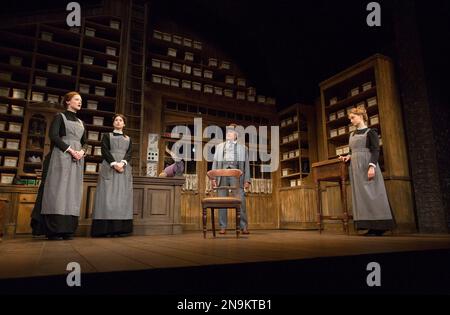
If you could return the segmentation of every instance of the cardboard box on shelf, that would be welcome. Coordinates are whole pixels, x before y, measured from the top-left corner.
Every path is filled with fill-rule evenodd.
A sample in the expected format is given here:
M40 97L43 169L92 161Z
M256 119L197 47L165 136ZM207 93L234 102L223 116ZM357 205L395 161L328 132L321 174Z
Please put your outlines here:
M19 150L20 146L20 140L18 139L6 139L6 149L15 150ZM0 147L0 148L3 147L3 142Z
M53 33L43 31L42 33L41 31L41 39L45 41L52 41L53 39Z
M120 28L120 21L114 20L110 20L110 27L114 29L119 30Z
M24 115L24 107L17 105L11 105L11 115L16 116L23 117Z
M84 55L83 58L83 63L89 65L93 65L94 59L94 57L86 55Z
M26 99L26 90L22 89L19 89L13 88L13 93L12 98L19 99Z
M93 28L89 27L85 27L85 35L91 37L95 37L96 30Z
M40 92L33 91L32 94L32 101L41 102L45 101L44 100L44 93Z
M114 61L108 60L107 63L107 68L111 70L117 70L117 65L118 65L116 61Z
M59 70L59 66L57 64L53 64L49 63L48 65L47 63L47 71L53 73L58 73Z
M61 65L61 74L66 75L72 75L72 73L73 67L69 66Z
M93 116L93 125L98 126L103 126L104 122L104 117L97 116Z
M98 101L92 100L88 100L87 103L87 109L92 110L97 110L98 106Z
M39 76L36 76L35 79L35 84L39 86L46 86L47 84L47 78Z
M10 55L9 60L10 65L17 66L21 66L22 64L23 58L18 56L11 56Z
M0 114L7 114L9 109L9 105L7 104L0 104Z
M102 73L102 80L103 82L112 83L113 81L113 75L106 73Z
M13 132L19 133L22 132L22 123L10 122L9 121L8 127L8 131Z

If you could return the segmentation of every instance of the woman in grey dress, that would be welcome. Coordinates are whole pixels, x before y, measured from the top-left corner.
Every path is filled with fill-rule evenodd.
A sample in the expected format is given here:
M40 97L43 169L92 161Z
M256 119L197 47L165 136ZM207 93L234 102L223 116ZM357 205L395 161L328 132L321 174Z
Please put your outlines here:
M346 156L340 159L346 162L350 160L349 174L352 191L352 206L355 228L358 230L368 230L365 236L381 236L388 230L392 230L395 225L386 192L383 176L378 163L379 153L379 138L376 130L367 127L366 123L368 119L365 109L355 108L350 111L349 116L350 121L358 129L351 134L349 139L350 153Z
M108 236L121 236L132 233L133 227L133 186L132 171L130 163L131 159L131 151L132 145L130 137L124 134L123 130L126 120L125 116L121 114L116 114L113 118L113 123L114 131L103 135L101 148L103 160L100 168L97 185L93 215L93 219L91 231L91 236L95 237Z
M46 235L49 240L71 239L77 228L82 196L83 178L83 170L86 141L86 134L84 126L81 120L77 118L76 113L81 109L82 99L78 92L69 92L63 97L63 102L66 107L66 111L57 114L51 124L49 134L51 142L51 150L44 160L43 167L42 180L32 214L31 226L33 235Z

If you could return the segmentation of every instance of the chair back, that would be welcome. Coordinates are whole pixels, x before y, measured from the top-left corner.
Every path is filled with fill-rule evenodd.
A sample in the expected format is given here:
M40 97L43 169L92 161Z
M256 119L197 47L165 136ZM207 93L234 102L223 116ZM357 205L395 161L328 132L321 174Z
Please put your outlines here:
M237 169L215 169L207 172L207 176L212 180L216 180L218 176L219 177L231 177L235 179L234 181L234 185L229 186L225 186L213 187L213 191L214 190L222 189L233 190L236 197L239 193L240 185L240 177L241 177L243 173L241 170Z

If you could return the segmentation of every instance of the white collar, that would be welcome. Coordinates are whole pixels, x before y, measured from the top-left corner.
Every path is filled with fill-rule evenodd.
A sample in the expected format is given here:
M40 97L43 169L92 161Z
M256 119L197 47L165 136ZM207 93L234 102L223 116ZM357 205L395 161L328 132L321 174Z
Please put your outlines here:
M226 140L227 143L231 143L236 144L237 142L237 140L232 141L228 140Z
M114 133L123 134L123 130L118 130L114 129L113 132Z

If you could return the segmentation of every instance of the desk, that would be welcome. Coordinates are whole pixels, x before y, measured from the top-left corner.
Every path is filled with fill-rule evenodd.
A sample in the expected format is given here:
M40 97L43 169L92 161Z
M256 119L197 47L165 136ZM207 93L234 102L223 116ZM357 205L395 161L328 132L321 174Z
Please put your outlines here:
M336 220L342 220L345 232L349 235L348 220L353 217L348 213L345 182L348 178L348 166L349 165L337 159L318 162L312 164L313 181L314 181L317 194L317 216L319 231L321 233L323 228L322 223L323 219ZM322 205L320 189L320 181L338 182L340 186L342 208L343 212L343 216L323 216L322 211Z

